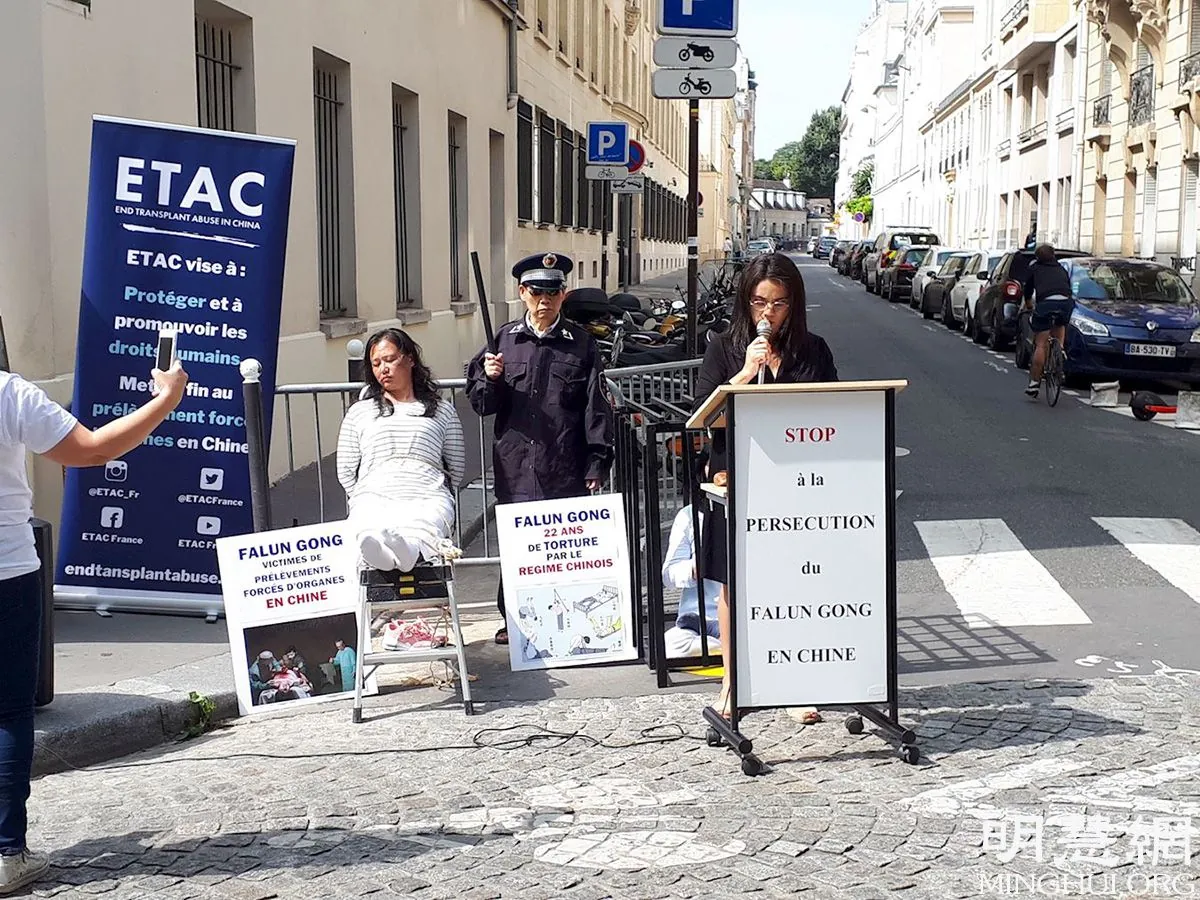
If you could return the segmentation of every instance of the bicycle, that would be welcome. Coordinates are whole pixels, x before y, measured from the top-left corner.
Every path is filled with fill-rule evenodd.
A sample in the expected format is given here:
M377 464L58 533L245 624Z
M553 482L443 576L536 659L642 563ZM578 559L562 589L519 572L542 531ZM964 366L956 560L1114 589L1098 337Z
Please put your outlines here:
M1062 345L1052 333L1048 336L1047 353L1042 378L1045 387L1048 406L1053 407L1057 404L1065 377L1065 353ZM1051 328L1067 324L1058 313L1051 313Z

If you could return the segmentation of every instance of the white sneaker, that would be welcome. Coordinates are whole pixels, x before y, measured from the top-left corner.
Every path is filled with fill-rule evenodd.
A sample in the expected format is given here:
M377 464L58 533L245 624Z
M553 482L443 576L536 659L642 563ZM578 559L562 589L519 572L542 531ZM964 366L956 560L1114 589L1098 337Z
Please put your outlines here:
M0 895L11 894L40 878L50 867L48 854L35 852L27 849L17 854L9 855L0 855Z
M360 536L360 554L363 560L369 567L381 571L391 571L397 568L397 560L394 553L387 547L379 533L371 532Z

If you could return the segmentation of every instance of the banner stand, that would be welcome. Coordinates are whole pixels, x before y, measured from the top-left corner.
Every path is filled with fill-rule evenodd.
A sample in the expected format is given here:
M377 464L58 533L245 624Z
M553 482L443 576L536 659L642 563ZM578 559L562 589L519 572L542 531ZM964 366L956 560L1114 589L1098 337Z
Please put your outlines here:
M895 479L895 394L908 385L903 381L720 386L686 423L689 430L726 429L728 487L709 483L701 486L711 504L725 506L730 626L726 649L730 677L729 718L710 706L703 709L708 746L725 745L739 757L744 775L762 775L767 768L739 727L747 714L764 710L813 706L819 710L850 710L843 723L850 735L862 734L865 718L898 744L898 757L915 766L921 757L914 730L899 722L896 572ZM747 506L769 491L778 496L782 488L774 472L794 464L803 454L781 452L771 445L773 421L794 423L836 421L839 406L863 406L845 421L845 432L855 435L855 424L868 424L858 430L872 451L869 456L857 445L844 461L837 458L842 449L825 444L826 456L803 464L813 469L843 467L838 474L863 496L872 496L884 519L880 566L881 583L869 582L885 602L882 622L872 627L883 631L881 653L861 662L884 675L887 696L863 698L863 702L808 702L792 693L771 703L746 702L745 692L759 688L749 680L763 677L761 668L752 673L751 653L758 650L746 621L750 595L744 590L748 568L761 580L763 550L748 554L746 535L750 520ZM848 559L860 564L856 546L823 558L821 565L831 569ZM808 582L819 586L813 592L797 590L779 601L796 604L800 597L820 596L820 582ZM814 551L804 541L789 535L796 549L791 556L800 560ZM855 478L855 465L875 469L874 478ZM830 681L829 690L844 690L836 674ZM742 408L741 434L735 421L739 404ZM698 578L705 578L702 559L698 553ZM789 563L776 557L775 568L783 571ZM799 627L801 631L817 628L815 619ZM855 396L877 402L850 402ZM827 430L832 436L843 423ZM842 590L834 583L830 591Z

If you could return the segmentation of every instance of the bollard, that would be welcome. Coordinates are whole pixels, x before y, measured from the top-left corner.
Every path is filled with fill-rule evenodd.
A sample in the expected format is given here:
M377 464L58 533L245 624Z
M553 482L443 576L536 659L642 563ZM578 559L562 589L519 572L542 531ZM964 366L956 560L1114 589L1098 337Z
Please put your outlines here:
M255 532L271 531L270 489L267 462L268 457L263 422L263 407L260 363L253 359L244 359L239 366L243 381L243 392L247 438L253 525Z
M1200 429L1200 393L1189 391L1179 391L1177 399L1176 415L1174 424L1176 428L1195 429Z
M48 521L33 517L30 521L33 530L36 551L41 564L39 579L41 610L41 622L38 671L35 696L35 707L44 707L54 700L55 673L54 644L54 548L52 526Z
M353 339L347 343L346 347L348 358L347 362L348 368L348 381L354 383L365 381L365 346L363 340Z
M1119 382L1111 382L1109 383L1095 384L1091 385L1090 405L1094 407L1109 408L1115 408L1119 402Z

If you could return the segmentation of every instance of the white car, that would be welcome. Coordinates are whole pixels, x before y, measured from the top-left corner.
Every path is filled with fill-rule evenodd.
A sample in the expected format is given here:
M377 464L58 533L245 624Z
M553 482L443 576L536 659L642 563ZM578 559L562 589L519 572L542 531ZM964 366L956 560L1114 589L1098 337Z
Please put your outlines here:
M995 272L1004 255L1004 251L994 250L979 250L969 259L961 275L950 294L950 303L955 325L973 321L976 303L991 274Z
M935 276L943 264L955 253L962 251L957 248L939 246L930 246L927 253L914 274L909 302L910 307L919 309L925 286Z
M773 244L767 240L753 240L747 246L747 254L751 256L764 254L768 254L774 252Z

